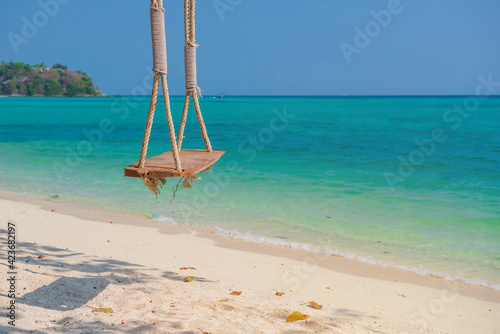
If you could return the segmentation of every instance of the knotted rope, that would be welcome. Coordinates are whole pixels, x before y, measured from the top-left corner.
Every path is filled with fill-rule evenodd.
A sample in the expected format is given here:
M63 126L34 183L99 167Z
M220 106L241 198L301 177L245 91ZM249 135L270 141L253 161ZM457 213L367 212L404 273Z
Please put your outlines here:
M196 48L199 46L195 44L188 44L184 46L185 73L185 83L187 92L196 92L199 94L201 90L197 85L197 81L196 58Z
M179 156L175 134L175 130L172 118L166 77L167 71L167 60L164 13L163 4L163 0L151 0L150 14L151 20L151 30L153 50L153 70L154 74L153 87L150 104L141 150L139 162L139 168L144 168L150 136L154 118L155 109L156 109L160 80L162 85L164 98L165 110L169 131L171 146L177 172L182 172L181 162ZM143 183L157 195L159 191L157 186L165 184L165 179L149 178L147 175L142 175Z
M153 50L153 66L154 78L149 110L142 144L139 162L139 168L144 168L146 159L148 146L156 107L160 81L162 85L166 115L175 166L178 172L182 171L179 153L181 149L191 96L207 151L212 153L212 148L209 140L198 99L201 91L197 84L196 51L198 46L195 42L195 0L184 0L185 46L184 50L185 66L186 94L182 117L177 140L175 134L175 130L172 119L168 89L166 77L167 71L167 60L164 11L163 0L151 0L150 12L151 20L151 30ZM143 184L158 196L162 186L167 182L164 178L150 178L145 171L142 176ZM187 175L182 183L183 188L190 188L192 183L200 177L194 175Z
M191 96L193 98L193 102L205 145L208 152L212 152L211 144L207 132L199 104L198 97L201 91L197 84L196 54L196 50L198 46L195 41L195 0L184 0L184 13L185 35L185 45L184 49L185 69L186 91L185 101L177 141L178 150L181 150L184 133Z
M164 14L165 10L164 8L151 6L150 8L151 26L152 41L153 51L153 71L156 73L160 73L167 74L167 59L166 46L165 23Z

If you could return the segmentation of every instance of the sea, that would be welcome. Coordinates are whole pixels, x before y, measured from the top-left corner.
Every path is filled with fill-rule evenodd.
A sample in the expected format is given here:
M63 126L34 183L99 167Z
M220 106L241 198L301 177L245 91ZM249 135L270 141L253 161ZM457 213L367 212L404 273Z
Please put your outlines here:
M213 148L223 150L227 153L189 189L180 189L172 196L179 179L168 179L158 198L137 179L124 177L123 168L138 160L149 103L149 96L117 96L78 98L21 97L0 98L0 190L46 198L57 194L62 201L143 214L162 225L210 226L219 234L253 242L274 244L344 257L429 275L500 289L500 97L491 96L474 99L463 96L441 97L204 97L199 101ZM160 96L148 152L149 157L171 150L162 98ZM184 148L205 148L195 114L191 108L185 133ZM174 120L178 128L183 105L183 97L171 97Z

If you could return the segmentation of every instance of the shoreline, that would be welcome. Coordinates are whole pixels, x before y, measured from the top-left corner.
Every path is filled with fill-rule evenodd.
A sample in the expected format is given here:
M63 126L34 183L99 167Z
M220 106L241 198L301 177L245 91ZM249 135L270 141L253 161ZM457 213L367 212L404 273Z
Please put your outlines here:
M43 199L28 195L0 192L0 205L5 219L16 223L21 255L19 259L22 293L19 297L19 324L27 329L49 329L81 332L89 329L115 331L119 328L144 333L179 333L200 328L204 331L220 333L275 333L301 329L305 333L324 332L363 333L374 330L397 333L469 333L474 330L483 333L497 333L500 321L494 315L500 312L500 293L496 290L428 277L333 256L316 258L309 252L284 247L247 242L217 235L208 226L191 228L185 226L157 223L142 215L80 206L49 198ZM311 316L309 322L288 323L283 320L293 311L300 311ZM113 307L115 314L94 314L92 309L98 307ZM325 307L321 310L315 310L302 304L314 300ZM195 275L195 282L185 283L183 278L188 275ZM178 269L192 266L197 270L186 272ZM243 291L242 296L231 296L230 291ZM6 303L4 291L0 291L0 302ZM286 292L283 297L275 296L276 291Z
M442 277L431 274L420 274L409 270L401 269L376 263L368 263L334 254L324 254L282 245L249 241L217 233L217 227L204 225L190 226L155 221L153 217L123 210L105 208L62 201L50 197L44 198L33 195L22 194L0 190L0 200L18 201L29 204L39 205L43 209L47 211L55 210L60 213L82 219L106 223L113 220L113 223L141 227L140 226L157 228L159 233L170 235L186 233L190 231L196 231L200 237L215 241L217 246L224 248L268 255L308 262L312 265L351 275L387 281L413 284L433 288L440 288L447 284L453 284L460 287L460 294L469 297L491 302L500 303L500 290L482 285L469 283L458 280L448 280Z
M222 237L237 240L254 244L259 244L273 246L305 252L312 257L330 257L343 259L350 263L354 263L360 265L367 265L367 269L372 266L409 274L419 277L427 277L474 286L482 287L496 291L500 291L500 283L483 279L468 277L457 275L453 276L449 273L434 271L421 265L408 265L375 258L370 255L360 255L353 253L348 253L315 247L311 244L288 241L284 242L277 238L273 238L256 235L249 233L241 233L237 231L229 231L216 226L213 233ZM355 272L345 272L374 278L383 277L383 275L368 276L359 270ZM259 239L265 239L265 241L259 241ZM257 240L252 240L252 238L257 238ZM333 267L327 265L324 267Z

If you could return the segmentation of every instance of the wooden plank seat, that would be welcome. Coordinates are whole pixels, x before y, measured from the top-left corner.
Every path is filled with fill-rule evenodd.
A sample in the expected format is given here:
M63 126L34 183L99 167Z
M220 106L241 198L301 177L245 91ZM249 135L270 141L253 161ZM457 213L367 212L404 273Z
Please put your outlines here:
M176 170L173 158L172 151L169 151L160 155L146 159L144 168L138 168L139 163L137 162L124 168L125 177L135 177L142 178L147 177L152 178L181 177L185 177L190 175L194 175L203 171L215 164L226 151L214 150L211 153L205 150L191 149L184 149L179 152L182 168L182 173Z

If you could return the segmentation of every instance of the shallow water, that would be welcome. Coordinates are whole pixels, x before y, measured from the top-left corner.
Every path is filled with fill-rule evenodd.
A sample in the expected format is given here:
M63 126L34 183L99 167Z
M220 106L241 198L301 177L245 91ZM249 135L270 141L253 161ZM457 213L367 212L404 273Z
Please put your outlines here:
M138 160L139 153L149 101L148 97L105 97L97 98L0 98L0 187L5 190L48 196L56 194L63 200L121 209L148 214L160 223L217 225L220 233L257 241L284 244L338 254L400 267L422 273L440 273L450 278L458 276L472 279L474 283L500 288L500 100L497 96L486 99L470 115L447 112L453 106L464 102L464 97L385 97L381 98L253 97L202 98L201 105L213 147L228 151L211 172L204 173L193 189L178 191L175 200L170 203L175 180L170 180L157 200L137 179L123 178L123 167ZM149 157L170 150L164 112L158 108L150 144ZM191 109L183 148L204 148L194 113ZM172 97L174 120L179 121L183 103L183 97Z

